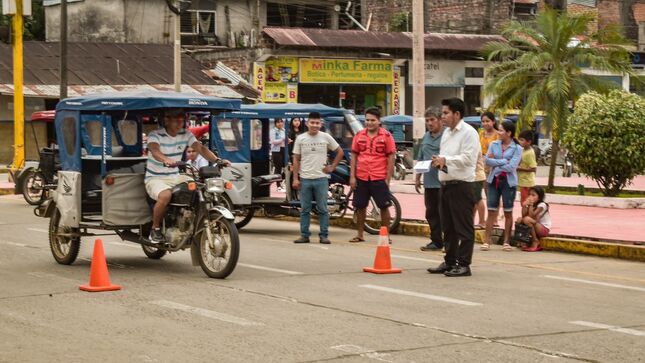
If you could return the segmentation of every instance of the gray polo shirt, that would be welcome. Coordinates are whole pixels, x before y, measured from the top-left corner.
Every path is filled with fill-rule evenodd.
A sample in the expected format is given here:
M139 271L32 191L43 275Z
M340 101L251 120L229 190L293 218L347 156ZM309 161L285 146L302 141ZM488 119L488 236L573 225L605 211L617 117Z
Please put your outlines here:
M444 128L441 129L443 130L434 137L430 132L426 132L422 140L419 148L417 161L431 160L433 155L440 155L440 146ZM423 174L423 178L424 188L440 188L441 186L438 176L438 169L433 167L429 172Z

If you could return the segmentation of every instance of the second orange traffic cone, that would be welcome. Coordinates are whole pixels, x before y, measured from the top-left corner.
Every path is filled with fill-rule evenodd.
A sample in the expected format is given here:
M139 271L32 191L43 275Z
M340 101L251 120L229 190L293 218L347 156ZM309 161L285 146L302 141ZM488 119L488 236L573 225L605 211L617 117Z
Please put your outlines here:
M111 284L107 267L102 241L101 239L96 239L94 247L93 256L91 262L90 280L88 285L83 285L79 286L80 290L91 292L95 292L119 290L121 289L121 285L115 285Z
M399 268L393 268L391 265L391 257L390 252L388 231L388 227L381 226L379 234L379 241L374 262L374 267L364 267L362 271L371 273L382 274L401 273L402 270Z

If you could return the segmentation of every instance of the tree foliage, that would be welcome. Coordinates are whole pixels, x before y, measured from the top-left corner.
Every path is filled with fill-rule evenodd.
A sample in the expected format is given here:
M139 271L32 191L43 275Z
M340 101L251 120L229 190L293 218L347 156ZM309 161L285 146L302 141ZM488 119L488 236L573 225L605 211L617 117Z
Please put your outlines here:
M24 27L23 32L25 40L34 40L45 41L45 12L42 0L34 0L32 3L32 16L24 18ZM2 5L0 2L0 27L8 30L11 26L11 17L9 16L1 15Z
M563 141L574 157L579 170L594 179L605 196L615 196L638 175L645 173L645 99L637 95L615 89L606 96L592 91L582 96L577 103L575 111L570 120L569 126L563 136Z
M393 15L390 20L390 31L395 32L407 32L411 31L412 27L411 20L411 14L408 12L400 12Z
M569 116L569 104L576 101L581 94L590 90L606 92L614 86L610 82L589 74L583 73L583 67L621 74L632 74L630 58L625 48L628 43L618 27L606 27L596 32L589 31L594 18L591 14L570 14L547 8L536 17L534 22L512 22L501 32L506 41L492 42L482 48L482 52L488 61L493 62L486 76L484 92L493 97L492 108L507 109L521 108L520 123L531 121L538 110L546 111L545 125L551 132L553 143L548 189L552 190L560 136L566 127L566 122Z

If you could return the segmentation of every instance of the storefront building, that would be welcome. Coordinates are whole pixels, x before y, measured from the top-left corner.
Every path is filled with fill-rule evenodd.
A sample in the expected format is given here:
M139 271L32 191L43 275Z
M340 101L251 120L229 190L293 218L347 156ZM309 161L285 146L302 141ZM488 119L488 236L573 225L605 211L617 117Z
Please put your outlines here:
M349 109L359 113L370 107L380 108L384 114L397 114L401 111L400 107L401 91L400 83L401 71L392 59L381 59L282 57L278 56L270 58L263 62L254 62L254 84L262 93L263 101L269 103L317 103Z

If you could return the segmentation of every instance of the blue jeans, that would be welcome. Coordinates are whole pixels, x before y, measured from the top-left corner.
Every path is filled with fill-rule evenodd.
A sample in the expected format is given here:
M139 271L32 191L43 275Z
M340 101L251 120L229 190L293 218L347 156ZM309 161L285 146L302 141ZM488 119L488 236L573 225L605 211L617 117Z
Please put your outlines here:
M317 179L301 179L300 194L301 209L300 218L300 224L301 236L308 237L311 235L310 230L310 213L312 209L312 200L316 200L316 207L319 217L320 232L319 237L328 237L329 215L327 206L328 190L328 178L319 178Z
M489 211L497 211L500 203L500 198L502 199L504 212L512 212L516 195L517 187L512 187L510 186L506 177L499 177L499 183L495 177L492 182L488 185L487 206Z

